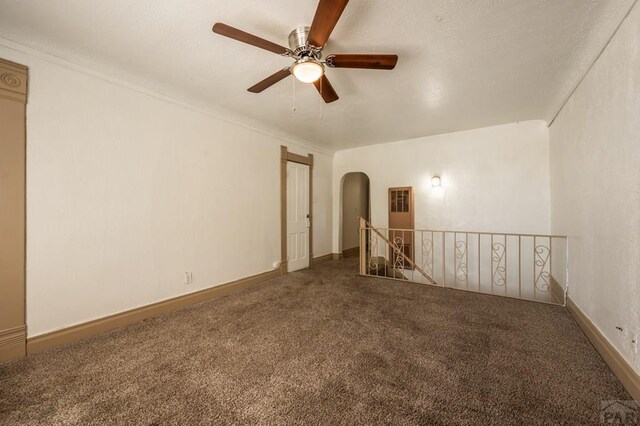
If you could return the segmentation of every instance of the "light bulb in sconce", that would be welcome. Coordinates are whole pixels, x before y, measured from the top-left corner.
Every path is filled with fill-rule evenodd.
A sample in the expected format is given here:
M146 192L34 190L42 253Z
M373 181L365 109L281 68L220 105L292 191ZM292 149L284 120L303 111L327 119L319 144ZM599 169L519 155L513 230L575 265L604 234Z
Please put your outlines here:
M432 186L432 187L436 188L437 187L441 187L441 177L438 175L434 175L431 180Z

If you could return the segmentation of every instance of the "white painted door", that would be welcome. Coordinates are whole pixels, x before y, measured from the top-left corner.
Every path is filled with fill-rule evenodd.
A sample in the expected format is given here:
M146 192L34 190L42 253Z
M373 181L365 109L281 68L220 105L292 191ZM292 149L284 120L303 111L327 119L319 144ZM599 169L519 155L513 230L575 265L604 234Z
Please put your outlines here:
M287 245L288 267L289 272L309 267L309 233L310 229L309 208L309 166L288 162L287 165Z

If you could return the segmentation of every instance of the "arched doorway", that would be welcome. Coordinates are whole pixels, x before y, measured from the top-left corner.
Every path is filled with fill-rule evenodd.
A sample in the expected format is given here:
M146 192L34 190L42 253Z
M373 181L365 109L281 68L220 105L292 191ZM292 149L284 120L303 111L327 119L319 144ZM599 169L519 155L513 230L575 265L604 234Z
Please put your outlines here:
M344 175L342 179L341 188L341 248L343 257L357 256L359 251L359 218L362 217L370 221L370 183L369 178L365 173L359 172L352 172Z

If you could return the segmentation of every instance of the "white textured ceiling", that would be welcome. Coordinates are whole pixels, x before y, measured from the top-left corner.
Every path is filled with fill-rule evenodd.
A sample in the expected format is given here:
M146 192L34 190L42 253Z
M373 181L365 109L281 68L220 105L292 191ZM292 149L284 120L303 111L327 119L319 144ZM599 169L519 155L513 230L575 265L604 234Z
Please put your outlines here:
M341 100L325 106L313 87L286 79L261 94L251 94L245 89L292 62L288 59L211 33L211 25L218 20L286 46L288 33L296 26L311 24L317 0L120 0L98 1L76 0L0 0L0 37L68 59L70 61L246 123L332 151L351 147L539 118L549 121L611 36L634 0L351 0L329 41L324 53L398 53L400 62L394 71L328 69L328 75Z

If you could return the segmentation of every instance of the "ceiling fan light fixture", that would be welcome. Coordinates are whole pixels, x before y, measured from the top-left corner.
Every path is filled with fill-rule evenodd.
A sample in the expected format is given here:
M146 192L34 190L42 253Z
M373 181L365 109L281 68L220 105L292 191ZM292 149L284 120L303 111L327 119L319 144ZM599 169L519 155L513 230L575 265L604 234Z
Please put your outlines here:
M339 97L325 74L325 65L331 68L345 68L383 70L393 70L398 60L398 56L394 54L332 54L323 59L323 50L336 25L347 5L349 0L318 0L319 2L311 26L300 26L291 31L288 40L289 44L288 48L220 22L215 23L212 29L214 33L291 59L295 61L292 65L281 69L246 90L252 93L260 93L288 77L292 75L301 82L313 84L325 103L329 103L337 101Z
M309 58L304 58L297 61L293 66L291 70L292 74L300 81L304 83L312 83L316 81L321 78L324 74L324 68L321 63L313 59Z

